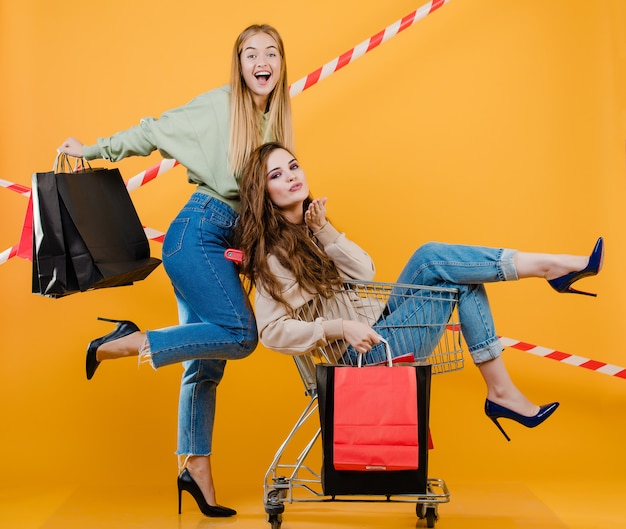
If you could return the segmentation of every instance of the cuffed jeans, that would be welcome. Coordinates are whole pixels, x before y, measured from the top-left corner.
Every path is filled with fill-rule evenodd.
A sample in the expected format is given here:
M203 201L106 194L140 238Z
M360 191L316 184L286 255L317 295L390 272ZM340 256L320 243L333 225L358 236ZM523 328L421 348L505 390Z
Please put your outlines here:
M238 216L229 206L203 193L195 192L169 227L163 243L163 264L174 288L178 309L179 325L146 332L152 364L155 368L182 362L184 369L181 384L178 417L178 455L211 455L217 386L222 378L227 360L244 358L252 352L257 344L257 328L248 298L242 286L235 265L224 258L224 250L232 246L232 235Z
M485 288L484 283L519 279L513 260L516 250L430 242L415 250L396 282L403 284L455 288L459 290L458 311L462 333L475 365L498 357L503 349L497 335ZM432 303L426 299L422 304L403 303L396 306L392 297L382 318L373 328L389 341L394 357L406 353L401 342L402 332L395 336L393 330L396 326L419 325L428 330L429 318L433 318L433 310L441 310L442 306L451 306ZM413 337L413 342L419 342L419 349L413 353L417 357L429 355L441 336L443 325ZM364 363L374 363L384 360L384 351L378 346L364 357ZM437 314L436 318L441 322L446 322L451 314Z

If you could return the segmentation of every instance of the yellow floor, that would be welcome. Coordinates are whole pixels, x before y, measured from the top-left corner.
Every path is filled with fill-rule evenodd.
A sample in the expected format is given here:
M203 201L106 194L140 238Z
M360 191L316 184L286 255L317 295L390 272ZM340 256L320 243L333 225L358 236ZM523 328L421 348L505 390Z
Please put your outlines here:
M239 487L233 483L230 490L222 491L223 503L236 507L240 513L232 519L214 519L203 517L189 495L183 495L183 514L178 516L175 483L126 484L122 483L103 486L83 485L55 489L51 487L47 492L8 489L6 480L0 492L0 527L10 529L128 529L132 528L169 529L193 529L207 527L270 528L260 497L247 484ZM547 483L528 485L516 482L502 483L448 483L452 501L438 506L439 521L434 525L441 529L518 529L589 529L626 527L626 507L623 501L626 485L595 483L591 480L578 483ZM345 528L401 528L426 527L426 522L417 518L414 504L400 503L327 503L316 502L286 504L281 528L313 529L321 526Z
M240 386L237 369L250 369L243 364L231 368L231 375L221 389L224 402L246 402L245 418L226 413L219 415L216 442L220 456L213 461L220 503L236 508L240 514L231 519L204 518L186 492L183 498L183 514L177 515L176 460L165 448L175 445L170 426L174 421L177 379L164 389L162 380L158 392L148 393L154 382L144 390L156 402L146 407L144 400L125 398L133 391L143 393L142 380L152 373L130 373L140 382L119 381L124 364L108 378L103 375L88 388L87 403L97 391L127 399L121 404L90 408L76 420L81 430L66 427L65 409L60 409L39 451L3 451L3 467L16 469L2 472L0 483L0 529L185 529L230 527L240 529L270 529L263 503L263 476L276 450L297 418L284 395L298 395L302 384L291 377L281 381L281 390L258 399L258 388ZM518 377L534 396L553 393L553 389L540 387L547 380L560 380L558 392L562 405L554 419L532 431L508 420L506 427L513 440L508 443L477 406L484 391L474 369L439 377L433 382L430 423L436 444L429 457L429 476L444 479L450 491L450 502L439 505L438 529L626 529L626 434L622 421L626 390L623 381L567 367L567 384L560 378L564 368L559 364L513 352L507 356L514 373L520 362L537 364L537 382L531 377ZM310 529L319 527L389 529L426 527L425 520L418 520L413 503L286 503L281 529ZM30 440L21 430L5 429L2 434L9 446L20 447ZM307 442L317 426L315 417L298 431ZM292 462L303 446L298 434L286 460ZM320 468L321 450L313 447L310 468ZM57 437L65 441L73 451L49 449ZM308 399L301 394L295 401L297 412ZM81 401L77 399L65 408L71 410Z

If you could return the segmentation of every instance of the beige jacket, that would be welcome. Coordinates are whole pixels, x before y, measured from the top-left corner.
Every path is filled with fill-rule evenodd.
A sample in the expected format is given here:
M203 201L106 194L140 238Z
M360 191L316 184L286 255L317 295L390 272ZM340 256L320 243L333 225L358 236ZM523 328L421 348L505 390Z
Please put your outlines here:
M285 306L270 297L259 283L256 287L255 311L260 341L267 348L286 354L304 354L331 341L343 338L342 319L362 319L367 314L366 321L375 320L382 312L381 302L359 297L345 290L340 291L332 300L326 300L302 290L296 282L293 274L282 266L274 256L270 255L268 259L270 268L282 285L282 295L292 308L301 309L302 319L295 319L290 316ZM338 232L328 221L315 235L323 249L334 261L342 277L349 279L370 281L374 278L375 266L370 256L355 243L346 238L345 234Z

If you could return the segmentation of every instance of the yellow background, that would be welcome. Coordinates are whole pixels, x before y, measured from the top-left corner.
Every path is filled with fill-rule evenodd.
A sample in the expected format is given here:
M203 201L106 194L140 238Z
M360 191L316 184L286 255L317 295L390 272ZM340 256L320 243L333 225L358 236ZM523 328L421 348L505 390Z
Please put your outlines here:
M454 0L365 56L293 99L297 152L316 196L327 196L330 219L370 252L378 264L378 280L394 280L414 248L429 240L511 247L523 250L589 254L598 235L606 237L606 261L602 274L577 286L600 293L598 298L557 294L541 279L488 287L500 335L620 366L626 366L623 343L625 250L624 230L626 103L626 2L622 0ZM322 0L303 4L287 0L222 2L145 0L96 2L0 1L1 117L0 178L30 186L31 173L51 169L57 146L70 134L87 143L184 103L196 95L228 81L231 46L238 32L250 23L267 22L278 28L286 44L290 83L297 80L422 5L405 0L375 2ZM162 267L136 286L80 294L57 300L30 295L31 267L27 260L13 259L0 266L0 454L1 495L18 486L47 488L74 482L115 484L120 478L174 485L179 365L155 372L130 360L104 364L90 383L84 377L84 358L87 342L112 330L96 316L131 319L145 329L176 323L175 301ZM515 381L537 403L559 399L562 407L550 421L533 431L508 422L509 444L483 414L484 386L468 355L464 371L434 378L430 423L436 447L431 456L430 473L452 482L523 482L550 498L563 517L590 516L589 510L624 509L606 497L626 471L624 411L626 380L508 349L504 357ZM230 363L219 391L214 463L217 484L261 492L264 471L306 399L291 360L260 347L248 360ZM162 232L192 191L180 166L131 194L143 223ZM27 200L21 195L2 190L0 251L18 242ZM117 165L127 179L161 160L155 154L147 159L126 159ZM568 500L556 500L558 489L573 479ZM160 256L160 244L151 243L154 256Z

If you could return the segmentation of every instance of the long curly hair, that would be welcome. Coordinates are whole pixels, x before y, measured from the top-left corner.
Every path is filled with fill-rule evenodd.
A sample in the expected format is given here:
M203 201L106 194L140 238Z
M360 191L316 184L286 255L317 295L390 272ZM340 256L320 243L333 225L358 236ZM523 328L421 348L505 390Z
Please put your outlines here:
M291 313L294 308L288 306L281 293L281 286L270 270L268 263L268 256L273 255L281 265L292 272L301 288L310 293L318 293L330 298L333 287L341 285L341 277L333 261L319 246L314 236L304 222L304 213L312 200L310 196L303 202L303 223L295 224L286 219L281 210L271 201L267 187L268 159L273 150L283 149L293 155L292 151L277 142L270 142L262 145L252 152L242 174L241 197L241 210L236 235L237 245L244 253L245 257L240 270L248 281L248 293L259 284L271 297L285 305Z

